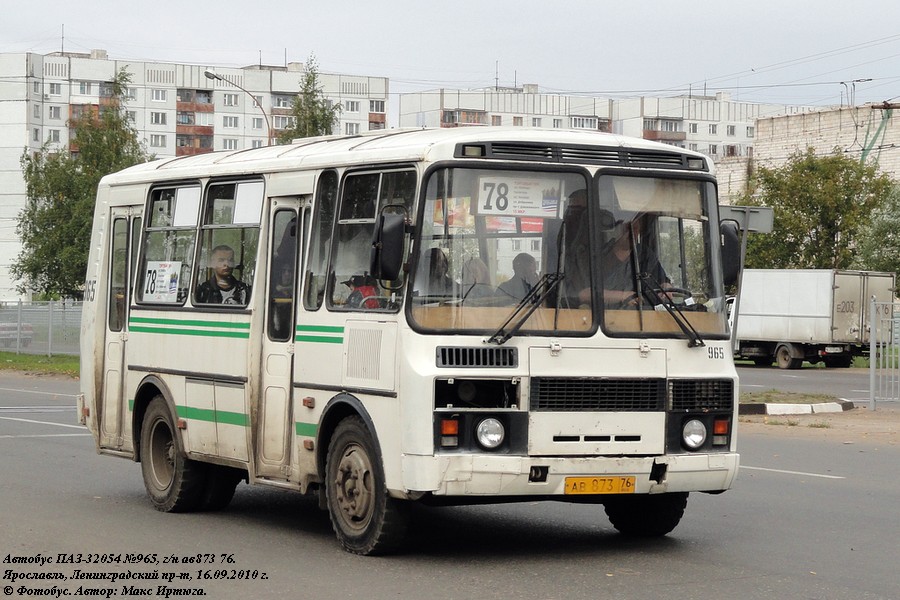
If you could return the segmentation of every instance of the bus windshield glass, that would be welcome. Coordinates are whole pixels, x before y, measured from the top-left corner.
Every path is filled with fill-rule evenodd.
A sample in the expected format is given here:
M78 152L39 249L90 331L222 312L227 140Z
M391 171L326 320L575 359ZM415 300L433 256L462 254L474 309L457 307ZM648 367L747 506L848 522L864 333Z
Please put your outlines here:
M427 182L425 202L419 220L419 238L411 287L410 315L414 324L425 331L486 333L501 344L513 332L589 335L599 323L609 335L657 335L689 338L726 335L721 282L714 275L719 255L709 249L718 234L708 216L715 199L715 187L707 181L603 174L592 182L583 173L552 171L542 172L499 169L448 168L434 171Z

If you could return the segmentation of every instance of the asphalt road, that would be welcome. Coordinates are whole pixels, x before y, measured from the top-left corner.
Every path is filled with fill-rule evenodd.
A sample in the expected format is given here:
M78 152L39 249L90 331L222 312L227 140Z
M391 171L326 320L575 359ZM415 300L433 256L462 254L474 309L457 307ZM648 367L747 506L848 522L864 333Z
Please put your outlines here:
M54 583L74 594L79 586L111 589L116 597L130 597L137 588L151 590L150 598L166 596L157 586L201 589L210 598L330 598L529 599L758 598L897 599L896 551L900 519L900 448L892 443L847 444L815 435L814 429L796 437L789 429L750 424L741 427L742 472L734 488L721 496L691 495L683 522L669 537L656 540L626 540L615 533L599 507L550 503L416 510L416 526L405 552L393 557L361 558L340 551L326 516L307 498L273 489L240 486L231 507L220 513L168 515L154 511L146 500L138 464L95 454L92 439L74 423L74 381L32 378L0 373L0 556L6 558L2 587L18 599L20 587L50 589ZM71 580L75 572L157 574L161 579L121 581ZM11 577L26 573L67 575L68 582L31 579L12 582ZM79 558L96 563L59 564L59 558ZM107 562L153 558L157 563ZM15 562L52 557L47 564Z
M869 403L869 381L870 375L868 369L841 369L807 368L796 370L784 370L773 367L738 366L741 391L764 391L774 389L787 392L820 393L830 395L859 404Z

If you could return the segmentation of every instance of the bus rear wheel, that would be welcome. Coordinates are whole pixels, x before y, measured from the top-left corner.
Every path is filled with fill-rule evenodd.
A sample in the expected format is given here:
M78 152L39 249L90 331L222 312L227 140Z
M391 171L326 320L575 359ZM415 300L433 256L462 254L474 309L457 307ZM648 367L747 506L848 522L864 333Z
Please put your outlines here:
M625 496L609 500L605 504L605 511L611 523L617 531L624 535L638 537L659 537L670 533L680 522L687 504L688 493L684 492L649 495Z
M162 396L158 396L151 401L143 420L140 453L143 480L151 502L156 509L165 512L186 512L199 508L204 498L204 489L207 478L207 472L204 464L186 458L178 449L174 435L175 429L172 416Z
M371 435L361 418L353 416L346 418L339 423L328 447L325 486L326 501L333 528L343 548L352 553L363 555L383 554L395 550L400 544L406 533L407 524L405 511L401 501L389 497L386 487L383 469Z

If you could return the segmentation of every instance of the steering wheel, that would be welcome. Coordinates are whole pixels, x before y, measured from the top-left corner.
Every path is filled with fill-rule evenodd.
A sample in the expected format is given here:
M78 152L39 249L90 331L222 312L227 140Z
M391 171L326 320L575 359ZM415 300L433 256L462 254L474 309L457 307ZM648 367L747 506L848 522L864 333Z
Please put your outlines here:
M646 295L658 296L663 295L676 295L672 300L674 304L684 304L687 299L692 297L692 291L675 286L666 288L645 288L642 292ZM629 308L639 297L638 293L634 292L619 303L619 308Z

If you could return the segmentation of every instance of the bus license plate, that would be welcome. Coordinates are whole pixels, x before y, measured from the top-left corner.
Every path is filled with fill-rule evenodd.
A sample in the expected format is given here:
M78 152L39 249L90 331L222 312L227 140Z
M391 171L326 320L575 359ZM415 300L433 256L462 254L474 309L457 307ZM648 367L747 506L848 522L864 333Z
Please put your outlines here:
M635 489L635 476L603 476L601 477L567 477L565 480L565 494L569 495L574 494L621 494L634 493Z

